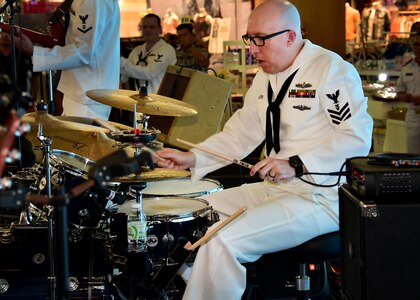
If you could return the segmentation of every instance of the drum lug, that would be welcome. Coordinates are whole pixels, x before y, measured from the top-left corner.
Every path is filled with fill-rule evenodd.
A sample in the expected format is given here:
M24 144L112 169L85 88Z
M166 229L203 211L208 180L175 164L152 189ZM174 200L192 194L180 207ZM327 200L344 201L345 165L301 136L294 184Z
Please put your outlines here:
M172 246L175 240L175 238L172 234L168 233L166 234L162 237L162 239L163 245L169 248Z
M210 215L209 226L210 226L216 223L220 220L219 215L216 211L212 210L212 212ZM212 209L212 207L210 208Z
M51 184L56 187L63 185L65 182L65 178L63 173L59 172L54 172L51 176Z

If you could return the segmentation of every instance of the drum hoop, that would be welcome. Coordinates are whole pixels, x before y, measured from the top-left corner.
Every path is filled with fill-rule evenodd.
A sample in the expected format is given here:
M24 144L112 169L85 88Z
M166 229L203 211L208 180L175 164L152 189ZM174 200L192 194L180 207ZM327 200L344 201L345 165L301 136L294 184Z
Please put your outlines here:
M92 166L95 162L94 161L84 157L75 153L63 150L57 149L52 149L50 155L50 161L57 164L62 167L68 172L73 175L79 177L86 177L87 175L87 171L78 168L61 159L57 156L55 155L60 154L64 154L68 156L71 156L77 159L77 160L85 162L85 166L87 164L92 164Z
M201 180L213 183L217 186L216 187L212 189L205 191L189 193L169 194L149 194L142 192L143 197L146 198L167 198L176 197L174 196L182 197L193 198L201 196L206 195L222 190L223 188L222 184L218 181L210 178L203 178L199 180ZM178 180L184 181L189 180L191 180L188 178L181 178L176 180Z
M197 198L189 198L185 197L182 199L185 199L197 201L197 200L205 204L206 204L206 206L197 210L191 212L178 214L169 215L167 214L163 214L147 215L147 212L146 214L148 221L157 221L174 222L174 223L178 222L187 221L193 219L195 219L200 216L204 216L207 211L211 212L212 208L209 204L209 202L203 199ZM154 197L153 200L149 198L147 201L156 201L160 199L178 199L181 197Z

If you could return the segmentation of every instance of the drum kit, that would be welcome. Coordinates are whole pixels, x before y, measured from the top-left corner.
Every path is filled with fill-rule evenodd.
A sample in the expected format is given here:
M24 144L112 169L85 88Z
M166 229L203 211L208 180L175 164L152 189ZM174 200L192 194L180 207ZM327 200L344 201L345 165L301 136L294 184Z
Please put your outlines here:
M144 278L166 264L179 239L195 242L205 234L207 229L218 220L218 216L201 196L219 191L223 187L215 180L203 179L195 183L190 182L188 171L140 166L139 172L112 177L99 187L95 186L66 202L69 270L69 289L72 295L92 295L92 290L101 297L110 292L109 286L121 293L125 290L113 282L112 277L116 274L124 274L125 278ZM43 157L30 167L23 168L11 175L13 185L22 187L26 194L26 199L38 196L53 199L69 192L90 180L89 173L98 161L103 161L118 151L124 151L128 157L135 157L144 151L152 152L162 148L162 144L155 139L160 130L148 128L147 122L150 115L178 117L191 116L198 113L192 105L163 96L125 90L88 90L87 95L94 100L113 107L134 112L134 122L132 127L113 122L81 117L48 115L44 102L37 106L37 112L24 114L20 121L30 124L34 129L24 136L40 151ZM45 274L45 285L51 297L53 286L49 280L52 266L59 259L52 254L52 217L57 209L56 205L25 201L18 210L4 210L0 206L0 244L2 255L0 262L0 283L6 269L20 270L25 274ZM141 258L127 252L127 215L131 203L137 200L139 190L143 199L143 209L148 219L148 252L140 254ZM0 295L6 295L16 287L0 284ZM142 290L133 296L132 289L128 288L130 295L124 295L127 299L132 297L140 299L144 296ZM140 259L150 267L137 268ZM165 296L175 291L164 291ZM143 115L137 120L137 112ZM167 299L160 294L159 299Z

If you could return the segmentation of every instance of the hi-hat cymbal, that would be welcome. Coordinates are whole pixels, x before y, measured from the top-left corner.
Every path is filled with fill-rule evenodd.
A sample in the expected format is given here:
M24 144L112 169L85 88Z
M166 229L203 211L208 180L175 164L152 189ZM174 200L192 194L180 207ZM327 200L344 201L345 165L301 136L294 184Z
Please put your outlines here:
M73 122L59 119L59 117L56 117L44 112L32 112L26 114L22 116L21 121L29 124L39 126L37 125L42 125L43 130L48 128L56 130L57 132L63 130L74 130L82 132L95 132L108 133L110 129L101 128L103 127L94 126L86 124L78 123ZM35 131L38 129L34 128L30 131Z
M178 170L162 168L155 168L154 170L143 168L139 174L132 174L127 176L117 177L112 179L113 182L126 183L133 183L153 181L178 178L187 177L191 176L191 172L186 170Z
M198 112L193 106L187 103L160 95L155 94L141 95L135 91L119 89L118 90L106 89L87 90L86 95L96 101L113 107L130 111L134 111L134 105L136 105L136 111L151 115L166 116L179 117L196 115Z

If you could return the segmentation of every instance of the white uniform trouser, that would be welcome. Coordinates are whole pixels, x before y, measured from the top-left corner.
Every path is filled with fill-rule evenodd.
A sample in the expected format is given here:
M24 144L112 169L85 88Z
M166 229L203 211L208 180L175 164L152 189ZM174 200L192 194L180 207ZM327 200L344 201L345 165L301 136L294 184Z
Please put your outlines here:
M249 208L246 212L225 227L204 245L199 250L195 260L183 299L200 300L240 300L246 286L246 269L240 263L254 262L263 254L282 250L296 246L318 235L338 230L338 197L336 191L329 188L324 188L325 194L321 188L316 188L304 183L298 179L294 179L291 184L285 186L261 183L247 184L200 197L208 201L215 211L219 212L221 221L244 205Z
M63 116L74 116L90 118L99 118L104 120L108 120L111 111L111 107L107 105L102 104L98 102L97 104L84 104L79 101L75 100L68 96L64 95L62 104L63 108Z
M408 109L406 114L405 121L407 137L407 152L409 153L420 154L420 114L416 114L415 110L413 109Z

